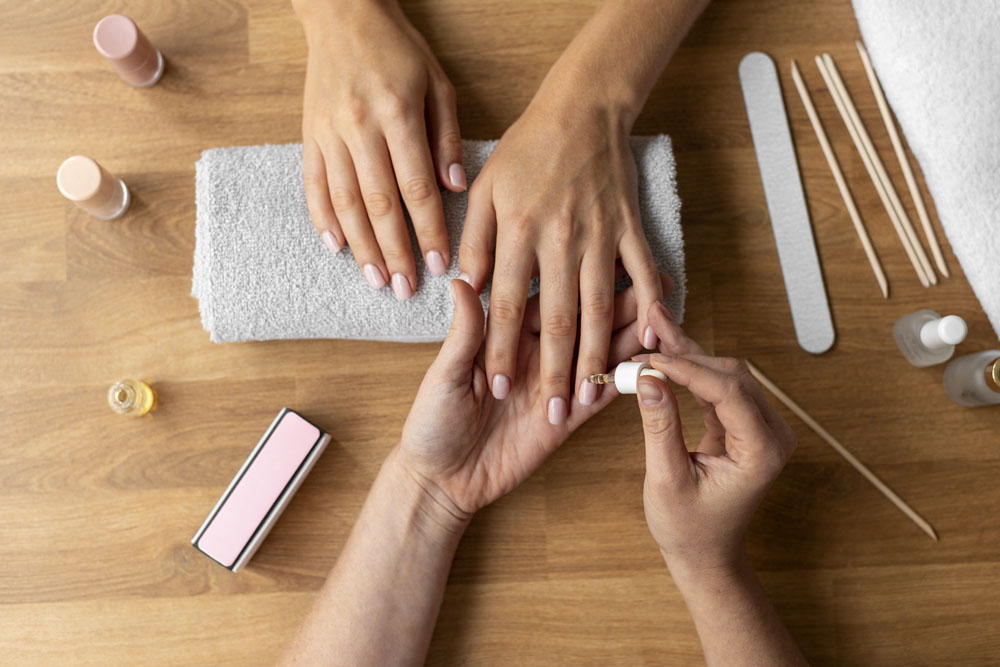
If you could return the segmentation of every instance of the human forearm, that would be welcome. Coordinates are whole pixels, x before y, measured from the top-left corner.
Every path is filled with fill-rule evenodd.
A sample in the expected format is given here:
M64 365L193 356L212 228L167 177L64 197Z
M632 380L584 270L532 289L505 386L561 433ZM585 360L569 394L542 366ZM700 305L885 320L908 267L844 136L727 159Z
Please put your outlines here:
M573 40L549 72L539 92L538 99L559 98L576 105L588 101L619 117L627 130L631 128L659 75L697 17L707 4L709 0L609 0L603 4Z
M467 522L449 513L423 490L407 472L397 465L395 450L382 466L345 547L298 634L286 652L284 665L296 662L351 665L422 664L437 616L455 549Z
M743 558L734 563L707 568L701 565L691 565L668 561L671 573L690 611L702 644L707 665L739 666L744 665L807 665L806 661L767 598L751 567Z

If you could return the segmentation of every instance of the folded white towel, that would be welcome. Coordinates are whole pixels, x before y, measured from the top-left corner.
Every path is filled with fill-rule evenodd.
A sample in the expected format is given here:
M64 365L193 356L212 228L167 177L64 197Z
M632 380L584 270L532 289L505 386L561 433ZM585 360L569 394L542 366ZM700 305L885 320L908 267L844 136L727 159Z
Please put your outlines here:
M449 328L452 310L448 281L458 276L457 257L467 198L465 193L442 192L452 260L446 276L433 276L417 257L418 289L410 299L399 303L388 287L375 291L367 285L348 249L334 256L321 242L310 223L303 189L300 144L211 149L204 151L196 166L197 221L192 293L198 300L203 324L214 342L308 338L341 338L419 342L443 340ZM633 137L632 146L638 165L640 211L649 244L660 270L673 276L676 289L666 302L682 319L685 293L684 259L674 162L669 136ZM465 170L471 183L497 142L466 141L463 146ZM488 301L489 289L483 292L484 309ZM411 228L413 247L418 247ZM535 279L531 293L538 292Z
M1000 333L1000 75L1000 3L969 0L854 0L854 7L864 40L886 95L912 151L921 166L943 228L969 282L999 337Z

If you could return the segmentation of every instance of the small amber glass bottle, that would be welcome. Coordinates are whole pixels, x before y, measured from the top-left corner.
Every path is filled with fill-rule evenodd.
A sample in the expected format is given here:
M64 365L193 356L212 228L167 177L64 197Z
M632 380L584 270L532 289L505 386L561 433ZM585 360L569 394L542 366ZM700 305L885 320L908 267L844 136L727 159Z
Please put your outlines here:
M148 384L140 380L130 379L123 379L113 384L108 392L108 402L111 408L117 413L129 416L142 416L153 410L156 405L156 394L154 389Z

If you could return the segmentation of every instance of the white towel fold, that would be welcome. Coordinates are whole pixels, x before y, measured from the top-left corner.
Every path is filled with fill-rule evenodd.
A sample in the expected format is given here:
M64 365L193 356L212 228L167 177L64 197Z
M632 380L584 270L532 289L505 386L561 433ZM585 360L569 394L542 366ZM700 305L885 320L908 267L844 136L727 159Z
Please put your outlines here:
M221 148L204 151L196 166L197 221L192 293L198 300L203 324L214 342L310 338L340 338L418 342L443 340L449 328L452 308L448 284L458 275L457 254L466 207L466 193L442 192L452 260L446 276L433 276L417 257L418 289L409 300L397 302L388 286L376 292L367 285L348 248L334 256L322 243L310 223L303 188L300 144ZM674 161L669 136L633 137L632 148L638 164L640 213L650 246L661 271L670 274L675 282L674 292L666 302L682 319L685 293L684 259ZM497 142L465 141L463 163L471 183ZM487 288L482 295L485 309L490 294ZM413 248L419 247L410 229ZM537 292L537 280L532 283L532 293Z
M919 162L943 228L969 282L995 330L1000 337L1000 74L1000 2L979 0L854 0L854 7L864 40L886 95L912 151Z

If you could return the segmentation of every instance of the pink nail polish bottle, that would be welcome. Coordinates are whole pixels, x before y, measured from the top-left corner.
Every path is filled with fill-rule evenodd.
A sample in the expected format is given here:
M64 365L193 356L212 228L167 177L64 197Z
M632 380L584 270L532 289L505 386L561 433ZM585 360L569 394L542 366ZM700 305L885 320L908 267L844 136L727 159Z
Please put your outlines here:
M112 175L94 160L86 156L78 155L69 158L63 162L57 173L57 185L62 195L82 209L101 220L112 220L123 216L130 206L131 195L123 180Z
M149 87L158 82L162 75L165 67L163 56L151 43L131 19L121 14L113 14L102 18L95 27L93 34L93 42L99 53L104 56L125 82L136 87Z

